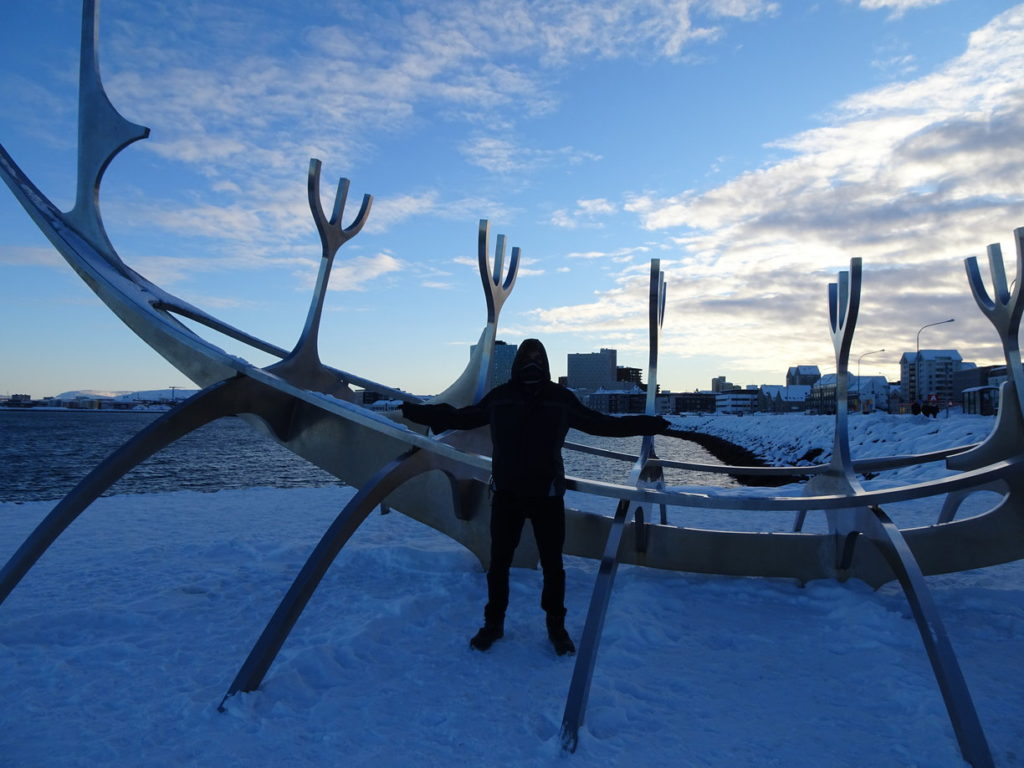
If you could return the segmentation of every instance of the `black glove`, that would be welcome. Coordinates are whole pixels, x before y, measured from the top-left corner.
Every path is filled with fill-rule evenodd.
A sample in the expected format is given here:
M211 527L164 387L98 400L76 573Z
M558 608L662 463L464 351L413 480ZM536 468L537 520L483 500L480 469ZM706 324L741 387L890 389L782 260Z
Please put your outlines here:
M399 407L402 417L408 421L419 424L423 424L423 411L426 410L429 412L429 407L416 403L403 401Z

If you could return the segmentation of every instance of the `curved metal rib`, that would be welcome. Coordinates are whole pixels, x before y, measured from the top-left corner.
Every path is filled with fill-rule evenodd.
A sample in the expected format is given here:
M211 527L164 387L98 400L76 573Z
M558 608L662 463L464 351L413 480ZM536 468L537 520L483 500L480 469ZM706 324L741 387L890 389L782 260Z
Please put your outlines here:
M563 751L574 752L578 743L578 732L583 722L602 632L620 557L622 537L630 504L624 497L619 502L609 528L602 555L600 568L594 587L565 708L561 730L561 743ZM650 350L646 410L648 415L654 415L656 401L658 344L659 333L663 322L665 301L665 279L658 259L651 260L649 307ZM653 466L648 463L654 455L654 438L650 435L644 436L640 453L628 480L639 489L663 487L663 472L660 466ZM644 508L652 505L638 505L635 510L634 544L640 558L647 552L647 524L644 518ZM667 512L664 505L660 505L661 525L667 525Z
M803 476L821 473L829 469L830 464L817 464L804 466L784 465L762 467L673 461L665 459L651 458L647 465L711 473L774 476ZM881 471L945 460L976 448L980 444L966 444L926 453L855 459L851 462L856 473ZM566 442L564 448L574 451L631 463L638 461L636 455L576 443ZM999 456L1006 455L1005 451Z
M599 645L599 640L605 620L612 586L619 562L618 555L629 507L629 501L624 499L619 502L612 520L587 614L586 622L569 689L560 732L562 751L575 752L578 744L578 732L583 722Z
M408 479L432 467L424 459L428 456L416 448L412 449L380 469L370 481L364 484L338 515L309 557L253 647L222 700L218 708L223 713L225 701L239 691L248 692L258 688L266 673L321 580L341 549L362 522L387 495Z
M246 692L258 688L299 617L329 568L344 545L371 512L389 495L411 478L433 469L451 469L433 455L415 447L384 465L362 486L342 510L324 534L295 579L234 679L219 706L220 711L224 711L224 702L238 691ZM463 437L455 433L449 433L455 441ZM459 509L458 497L454 508Z
M994 768L994 762L981 724L955 654L917 562L898 528L880 507L874 506L870 508L877 522L874 540L896 575L909 603L941 692L963 756L975 768Z

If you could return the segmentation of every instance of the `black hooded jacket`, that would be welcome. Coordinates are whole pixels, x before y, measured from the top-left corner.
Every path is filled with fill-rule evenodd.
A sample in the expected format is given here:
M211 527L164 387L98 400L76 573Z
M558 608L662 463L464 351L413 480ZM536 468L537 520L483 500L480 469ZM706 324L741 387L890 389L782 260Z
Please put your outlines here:
M513 363L511 381L494 388L476 404L458 409L446 404L430 405L404 403L402 411L406 419L429 426L435 433L450 429L473 429L489 424L493 446L492 461L493 482L497 491L523 497L563 496L565 489L565 477L561 451L568 429L574 428L593 435L610 436L649 435L660 433L669 425L662 417L646 416L611 417L583 406L572 392L551 380L546 351L538 339L526 339L520 347Z

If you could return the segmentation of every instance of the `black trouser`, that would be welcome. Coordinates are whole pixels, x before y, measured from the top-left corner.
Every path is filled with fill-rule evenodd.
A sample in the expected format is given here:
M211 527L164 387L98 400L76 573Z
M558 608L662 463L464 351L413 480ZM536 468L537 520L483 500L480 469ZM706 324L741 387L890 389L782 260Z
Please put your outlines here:
M519 543L525 520L530 519L538 548L543 575L541 607L550 616L564 617L565 574L562 561L562 551L565 535L565 519L563 497L522 498L495 491L492 503L490 530L491 536L491 552L490 567L487 574L488 602L485 608L485 623L502 623L509 600L509 572L515 550Z

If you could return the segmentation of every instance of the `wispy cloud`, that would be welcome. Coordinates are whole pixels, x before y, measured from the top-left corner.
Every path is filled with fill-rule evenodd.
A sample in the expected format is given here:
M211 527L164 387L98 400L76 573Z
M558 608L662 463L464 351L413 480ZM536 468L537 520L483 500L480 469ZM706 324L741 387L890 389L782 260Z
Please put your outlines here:
M121 112L154 128L146 149L207 179L209 190L195 189L191 200L164 199L150 221L165 229L202 237L258 241L282 247L308 238L308 215L295 171L316 155L337 167L352 168L390 136L409 134L429 120L453 125L452 143L470 163L499 174L524 173L599 159L585 148L524 146L513 139L516 122L557 109L559 71L564 64L583 59L636 57L680 59L692 44L709 42L723 34L722 24L750 21L776 12L776 4L762 0L599 0L587 3L492 0L415 4L397 9L371 4L335 6L329 15L307 7L283 25L273 6L249 6L240 17L236 5L214 1L171 7L153 0L123 8L115 25L104 29L105 85ZM472 201L444 201L432 192L415 191L378 200L366 231L379 233L409 218L428 214L463 215ZM506 206L492 202L480 215L508 212Z
M533 149L519 146L508 140L490 137L479 137L462 144L461 151L468 162L495 173L508 173L538 170L556 163L574 164L590 160L601 159L598 155L577 150L571 147L564 147L556 149Z
M436 192L432 191L416 195L405 195L397 197L375 200L373 206L371 215L365 229L370 232L381 232L411 217L427 214L436 210L438 196Z
M603 226L603 222L599 221L600 217L611 215L619 210L617 206L604 198L577 200L575 209L571 210L563 209L556 210L551 216L550 223L557 227L573 229L582 226L593 226L598 227Z
M866 10L890 10L890 18L900 18L909 10L942 4L950 0L845 0L848 2L857 2L860 7Z
M360 256L335 261L329 285L329 290L340 291L363 291L369 288L368 284L389 273L397 272L405 266L401 260L386 252L382 252L372 256ZM320 262L311 261L308 268L297 273L308 287L314 285Z
M31 266L66 267L66 262L53 248L38 248L0 245L0 264L10 266Z
M635 246L606 252L602 251L572 252L567 254L567 258L574 259L585 259L589 260L600 259L606 259L619 262L627 262L632 260L635 256L647 254L650 249L648 246Z

